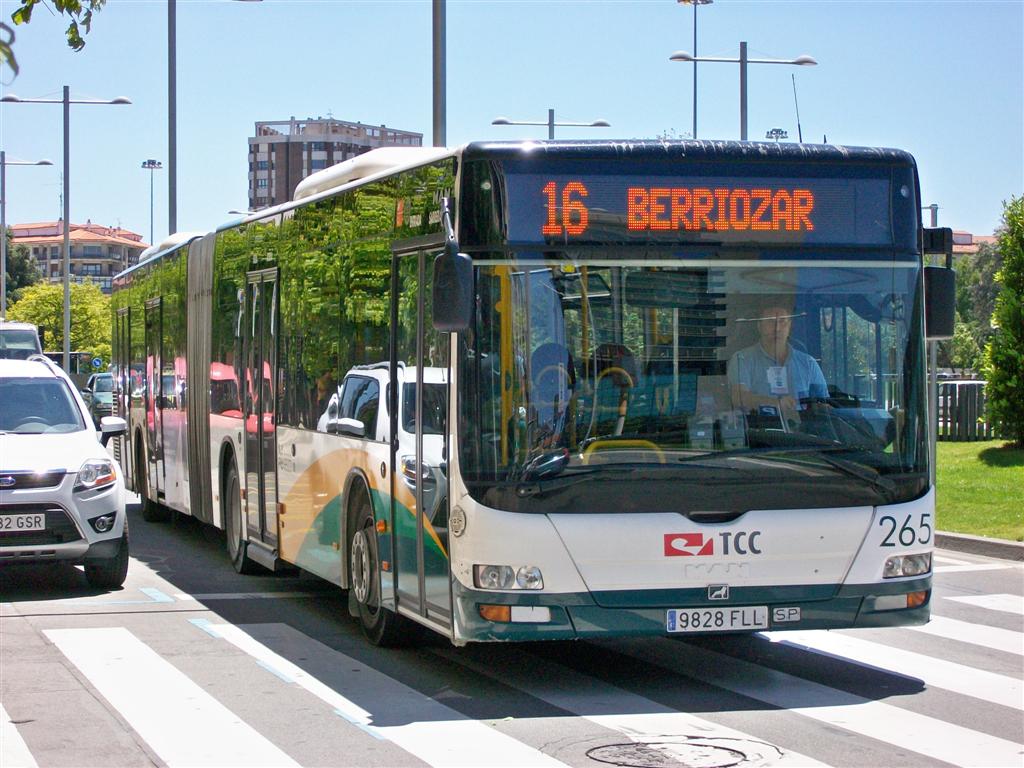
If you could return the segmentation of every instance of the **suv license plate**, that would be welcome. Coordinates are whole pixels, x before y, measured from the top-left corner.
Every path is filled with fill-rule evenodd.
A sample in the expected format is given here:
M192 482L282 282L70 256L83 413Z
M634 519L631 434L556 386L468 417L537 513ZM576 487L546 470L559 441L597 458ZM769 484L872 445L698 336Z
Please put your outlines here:
M706 608L692 609L668 609L666 619L666 630L671 633L692 633L768 629L768 606L746 606L740 607Z
M33 514L9 515L0 516L0 532L33 531L40 531L45 530L45 514L41 513Z

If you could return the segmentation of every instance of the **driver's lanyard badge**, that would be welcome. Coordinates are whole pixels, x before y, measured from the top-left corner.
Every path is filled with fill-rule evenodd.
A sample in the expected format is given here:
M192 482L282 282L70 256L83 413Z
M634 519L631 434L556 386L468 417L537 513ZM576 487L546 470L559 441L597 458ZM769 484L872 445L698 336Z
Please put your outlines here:
M788 394L788 384L785 366L769 366L766 371L770 394L775 395L783 395Z

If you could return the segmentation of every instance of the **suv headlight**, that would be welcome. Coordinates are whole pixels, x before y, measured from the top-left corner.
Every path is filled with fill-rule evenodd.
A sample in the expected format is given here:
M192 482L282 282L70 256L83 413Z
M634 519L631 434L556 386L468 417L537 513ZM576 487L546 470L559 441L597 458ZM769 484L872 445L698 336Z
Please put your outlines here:
M75 485L74 491L94 490L114 483L116 479L113 463L107 459L92 459L85 462L78 472Z

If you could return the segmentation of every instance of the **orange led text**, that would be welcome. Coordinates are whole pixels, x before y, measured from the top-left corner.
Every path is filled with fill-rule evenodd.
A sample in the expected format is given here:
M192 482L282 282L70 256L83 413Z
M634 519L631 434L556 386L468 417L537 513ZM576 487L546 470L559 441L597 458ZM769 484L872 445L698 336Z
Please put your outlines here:
M627 190L627 225L629 230L776 231L813 231L814 193L805 189L677 188L650 188L632 187Z

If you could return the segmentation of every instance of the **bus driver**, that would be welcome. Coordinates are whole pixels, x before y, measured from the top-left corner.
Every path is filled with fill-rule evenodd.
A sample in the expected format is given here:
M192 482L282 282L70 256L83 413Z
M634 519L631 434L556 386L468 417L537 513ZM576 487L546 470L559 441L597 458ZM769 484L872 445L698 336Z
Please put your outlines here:
M760 416L787 422L797 420L801 398L828 398L827 384L819 364L814 358L790 345L789 338L794 317L792 307L787 301L776 298L763 304L756 316L758 342L733 354L728 363L727 371L734 402L746 412L755 411ZM784 429L784 423L778 425Z

